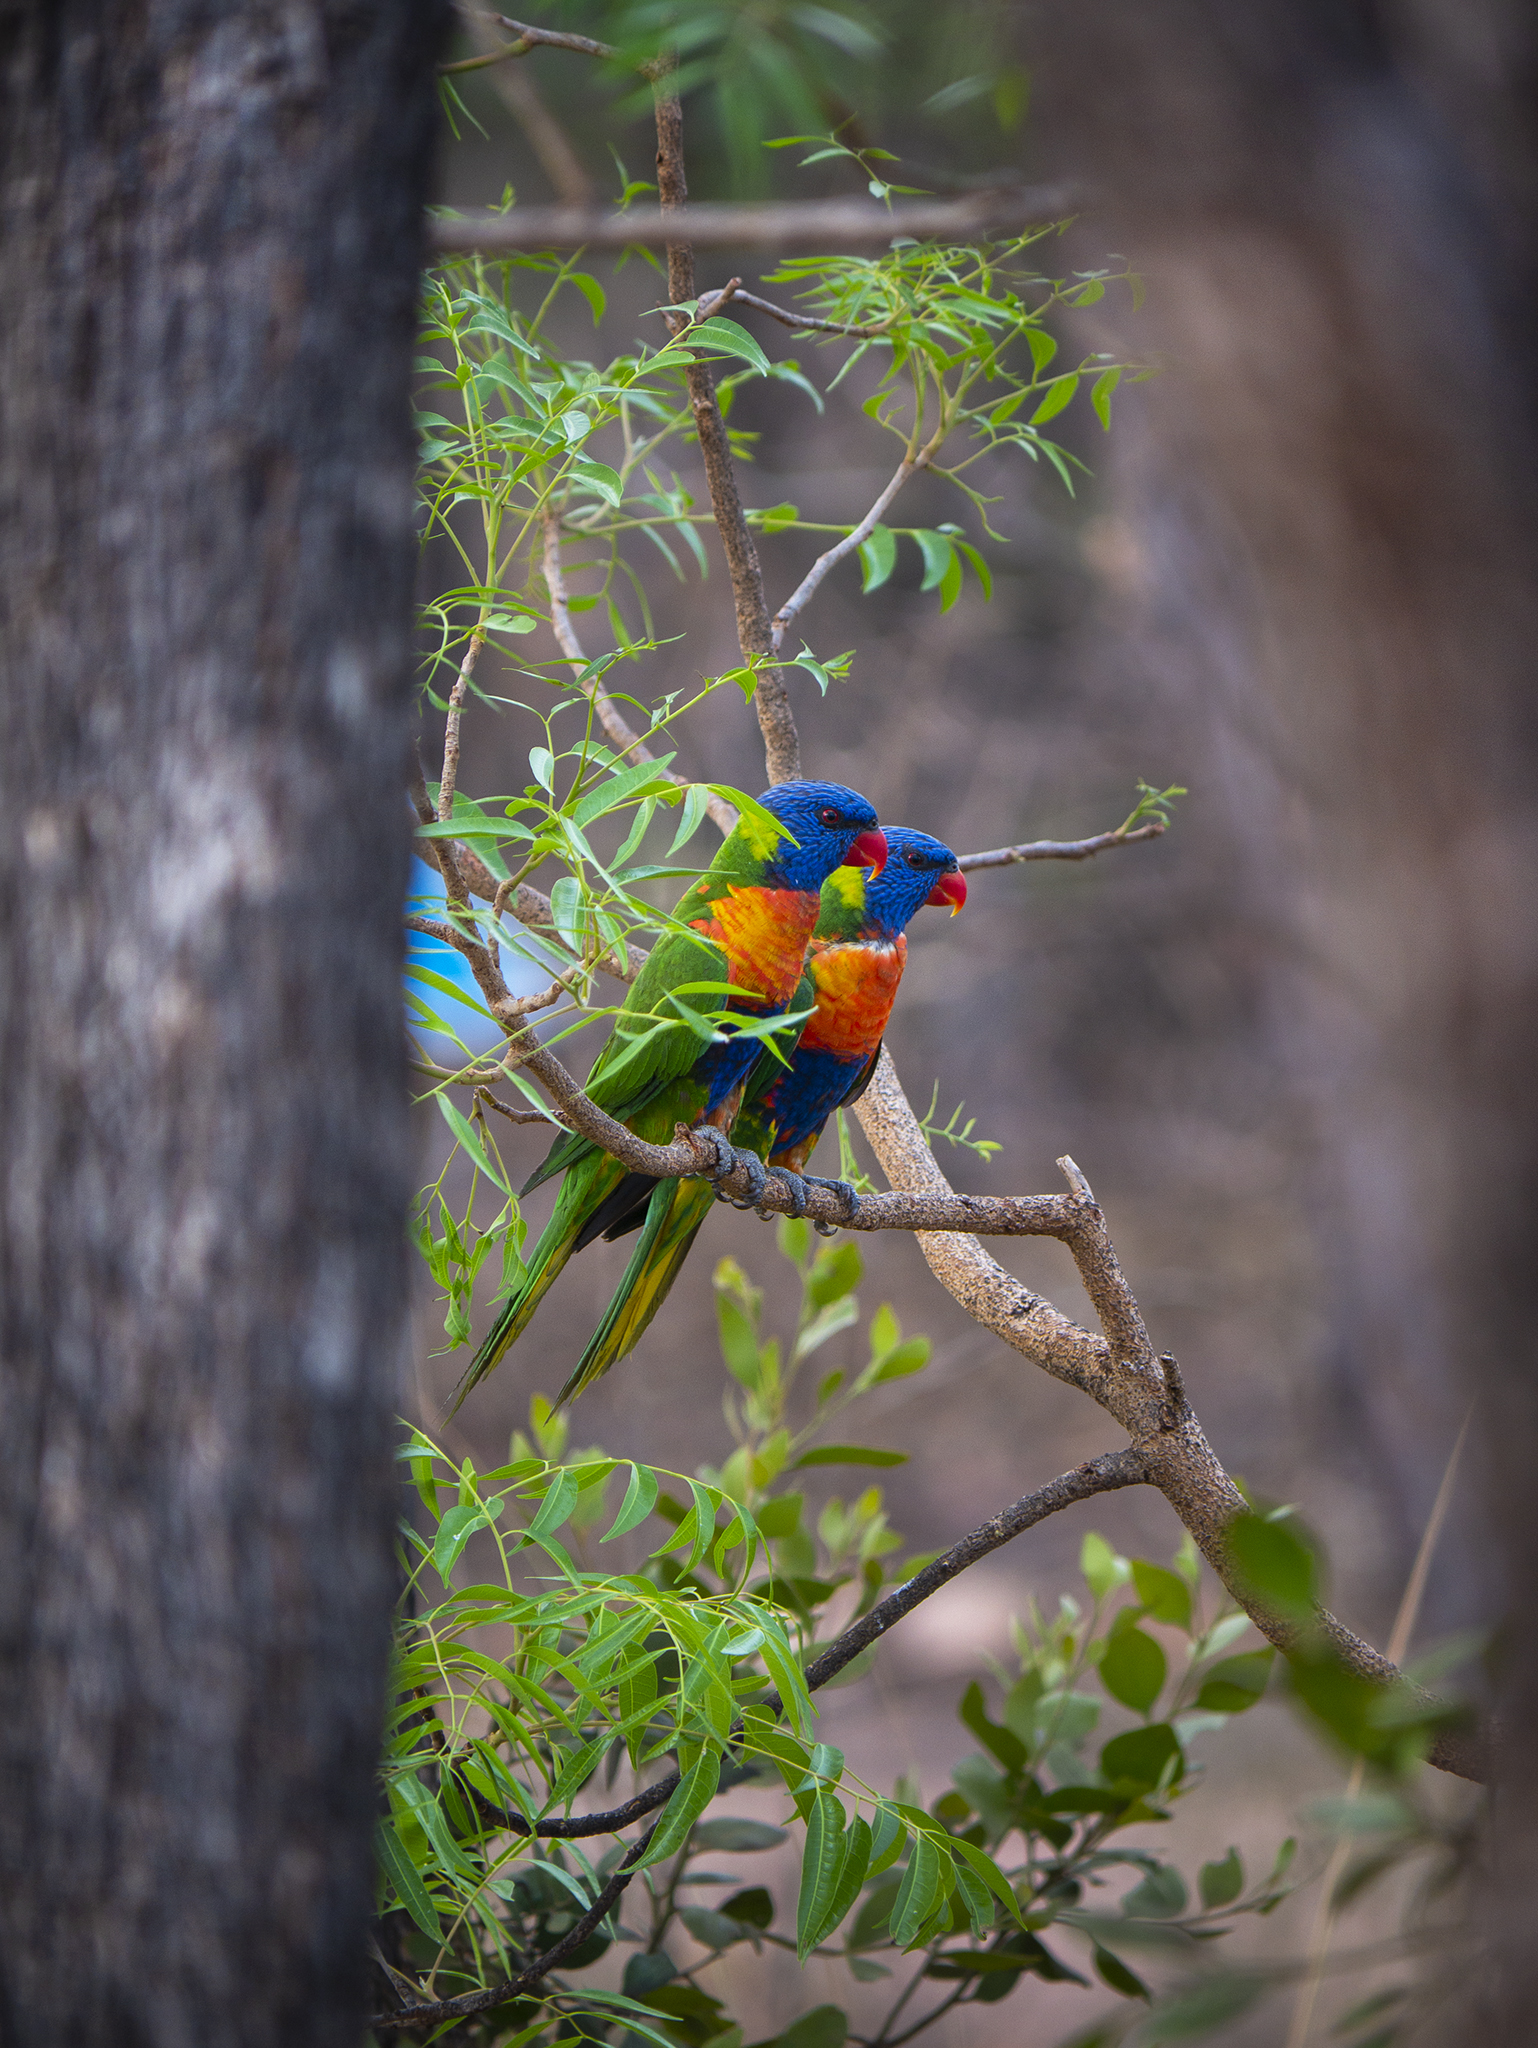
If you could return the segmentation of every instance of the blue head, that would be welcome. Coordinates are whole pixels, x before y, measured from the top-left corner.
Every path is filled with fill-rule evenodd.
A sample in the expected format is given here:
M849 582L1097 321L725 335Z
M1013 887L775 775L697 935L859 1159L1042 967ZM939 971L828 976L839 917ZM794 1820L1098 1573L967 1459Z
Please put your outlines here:
M952 849L929 835L895 826L885 832L889 853L888 861L878 876L836 872L825 887L818 935L828 939L879 939L887 943L902 933L918 909L926 903L949 906L954 914L966 900L967 887Z
M757 841L750 819L741 826L752 850L764 861L765 886L817 893L832 871L845 864L882 871L888 855L874 807L863 796L841 785L815 781L795 781L778 785L763 794L758 801L782 823L796 844L783 837L771 848Z

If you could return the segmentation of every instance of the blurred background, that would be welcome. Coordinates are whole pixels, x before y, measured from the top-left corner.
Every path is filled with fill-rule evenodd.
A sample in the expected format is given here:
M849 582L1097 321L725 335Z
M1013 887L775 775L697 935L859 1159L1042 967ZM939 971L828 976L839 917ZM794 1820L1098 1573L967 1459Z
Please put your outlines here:
M1180 1357L1191 1399L1226 1467L1269 1501L1297 1501L1332 1562L1331 1603L1353 1629L1385 1642L1427 1514L1471 1401L1525 1386L1513 1282L1527 1247L1519 1205L1533 973L1531 264L1538 184L1527 117L1538 61L1526 11L1492 4L1227 9L1181 0L1124 8L1049 1L1029 9L883 7L860 17L882 48L849 48L850 114L934 191L1010 175L1069 187L1077 221L1042 257L1056 275L1123 255L1147 282L1142 310L1114 291L1073 329L1073 342L1159 366L1153 381L1120 392L1110 438L1072 414L1063 437L1092 469L1074 497L1019 458L991 466L993 603L971 582L945 617L907 548L889 585L868 599L846 565L802 622L818 655L858 650L847 683L792 682L807 772L856 784L890 821L934 831L959 851L1107 829L1129 812L1137 779L1188 787L1165 838L1086 862L976 873L964 915L920 914L889 1044L915 1105L964 1103L997 1155L939 1150L954 1183L981 1192L1050 1191L1069 1151L1091 1180L1157 1344ZM865 1312L884 1300L937 1347L926 1373L887 1389L864 1432L911 1455L884 1479L889 1511L911 1549L936 1549L1065 1466L1117 1445L1108 1420L967 1321L903 1237L863 1237ZM827 1697L823 1731L873 1783L916 1769L931 1799L970 1740L953 1719L964 1677L1007 1649L1009 1616L1072 1587L1084 1530L1166 1562L1181 1532L1159 1496L1136 1489L1060 1517L998 1554L902 1626L873 1676ZM462 82L475 121L441 152L442 202L612 194L611 140L634 177L649 171L648 128L582 60L544 52ZM572 1439L686 1469L727 1451L708 1267L725 1252L782 1293L770 1229L722 1208L638 1353L580 1402ZM743 496L824 521L856 518L891 468L859 407L748 386L732 418L759 436ZM1279 1706L1233 1726L1187 1819L1193 1853L1265 1856L1342 1770ZM629 1245L589 1249L442 1440L496 1461L536 1392L554 1395L621 1273ZM1502 1614L1502 1434L1529 1437L1530 1411L1497 1406L1503 1427L1474 1440L1432 1570L1416 1646ZM737 660L725 572L712 533L710 580L651 578L657 635L688 634L618 683L646 697ZM736 145L729 95L688 102L691 190L813 196L849 183ZM726 691L687 723L680 770L758 789L763 765L753 718ZM531 734L479 707L466 720L461 787L476 796L519 786ZM636 262L617 274L600 339L566 312L575 353L612 354L664 292ZM1069 1314L1088 1316L1065 1252L1048 1243L990 1247ZM431 1357L439 1319L424 1302L415 1395L434 1430L467 1355ZM958 2015L936 2038L968 2048L1021 2039L1026 1996ZM794 534L759 538L772 605L789 592L816 549ZM965 517L954 494L920 478L892 516L912 525ZM1082 1993L1030 1992L1046 2041L1086 2015ZM789 1971L766 1991L765 2033L811 2001ZM750 321L769 353L818 363L811 345ZM1267 1938L1302 1947L1310 1905L1287 1908ZM702 288L769 266L702 258ZM604 34L603 7L540 18ZM1275 2009L1230 2038L1283 2041ZM765 134L794 126L753 81ZM531 1131L506 1147L531 1168L544 1146ZM424 1111L424 1161L443 1133Z

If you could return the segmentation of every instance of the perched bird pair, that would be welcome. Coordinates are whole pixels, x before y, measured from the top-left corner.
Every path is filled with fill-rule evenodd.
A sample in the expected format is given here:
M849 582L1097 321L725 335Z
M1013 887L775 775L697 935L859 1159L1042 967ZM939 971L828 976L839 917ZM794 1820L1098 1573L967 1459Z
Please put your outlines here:
M673 913L679 926L658 941L627 995L615 1033L594 1064L585 1088L591 1099L649 1143L667 1144L677 1123L712 1127L720 1133L721 1179L743 1158L802 1188L805 1165L829 1115L858 1097L870 1078L906 959L905 925L925 901L961 908L967 889L952 851L926 835L896 828L883 835L869 801L838 784L792 781L759 799L777 829L749 813ZM515 1343L568 1258L596 1239L641 1232L626 1273L560 1398L569 1400L633 1348L664 1299L715 1197L709 1180L660 1180L631 1172L587 1139L571 1132L560 1137L522 1192L564 1174L556 1209L527 1261L524 1277L460 1383L455 1407ZM704 1045L693 1029L658 1026L719 1009L721 983L733 987L725 1008L747 1021L812 1010L802 1030L787 1025L778 1035L788 1066L745 1030Z

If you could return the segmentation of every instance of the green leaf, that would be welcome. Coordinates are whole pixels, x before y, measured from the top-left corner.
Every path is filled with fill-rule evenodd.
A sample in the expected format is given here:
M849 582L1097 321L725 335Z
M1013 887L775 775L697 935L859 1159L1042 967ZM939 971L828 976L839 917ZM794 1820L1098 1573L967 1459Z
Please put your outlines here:
M578 271L570 271L566 281L578 288L591 308L595 328L601 320L606 308L606 294L597 280L589 274Z
M1131 1730L1105 1744L1100 1755L1100 1768L1106 1779L1119 1788L1126 1784L1138 1792L1150 1791L1160 1782L1171 1759L1181 1759L1180 1743L1172 1727L1166 1723L1157 1723Z
M932 1354L932 1343L927 1337L914 1337L895 1345L882 1357L870 1373L869 1384L873 1386L906 1377L923 1369L928 1363Z
M569 1803L599 1764L612 1738L608 1729L571 1753L559 1772L546 1797L544 1810L548 1812L556 1806ZM558 1747L553 1750L552 1762L562 1754Z
M457 1141L480 1171L500 1189L510 1196L512 1191L483 1148L479 1136L469 1120L440 1092L435 1098L441 1113Z
M899 1465L908 1462L908 1454L854 1445L835 1444L814 1448L795 1460L790 1469L794 1470L806 1467L837 1465L886 1467Z
M1197 2037L1240 2017L1257 2000L1266 1986L1262 1978L1221 1974L1189 1986L1159 2000L1148 2024L1153 2041L1164 2043Z
M1311 1616L1317 1589L1317 1571L1314 1557L1294 1525L1247 1513L1237 1516L1225 1532L1234 1561L1251 1592L1273 1608L1294 1619L1305 1620Z
M1104 1983L1123 1996L1150 2000L1151 1995L1146 1985L1129 1969L1105 1948L1096 1943L1092 1947L1093 1966Z
M625 767L587 791L571 813L571 820L583 830L596 819L633 800L652 783L663 784L665 771L675 756L670 754L653 761Z
M707 1748L683 1776L664 1809L662 1817L646 1853L632 1868L644 1869L668 1858L682 1847L699 1815L715 1795L720 1779L721 1757L717 1751Z
M740 1307L718 1288L716 1298L719 1342L724 1361L734 1378L749 1392L755 1392L759 1385L762 1371L759 1348L755 1329Z
M1109 1639L1099 1669L1101 1683L1114 1699L1137 1712L1148 1714L1164 1684L1167 1668L1165 1653L1156 1641L1135 1626L1116 1630Z
M949 611L959 596L962 587L963 575L962 558L953 548L949 561L939 585L942 614Z
M449 1509L440 1522L433 1545L433 1559L435 1568L446 1585L453 1567L472 1534L478 1529L487 1525L490 1518L486 1509L481 1503L467 1503Z
M897 557L896 535L883 524L877 524L860 544L858 551L862 566L862 592L869 594L880 588L891 576Z
M548 1489L538 1510L528 1527L528 1536L538 1542L551 1535L568 1517L581 1489L581 1482L575 1472L563 1468Z
M618 1514L613 1524L600 1541L605 1542L622 1535L635 1528L650 1514L658 1492L658 1475L650 1468L632 1463L626 1492Z
M861 1253L854 1243L844 1243L833 1249L820 1252L806 1281L807 1299L812 1306L820 1308L849 1294L859 1285L863 1270Z
M991 601L993 589L991 571L985 559L975 547L967 542L957 539L955 545L958 551L971 566L981 586L985 601Z
M691 783L685 795L679 826L668 850L669 856L676 852L693 836L705 814L711 792L707 784Z
M1050 382L1047 386L1047 394L1031 416L1030 425L1037 425L1051 419L1064 410L1071 402L1077 390L1079 380L1078 373L1072 372Z
M759 1930L767 1929L773 1922L775 1909L771 1895L765 1887L757 1886L742 1890L726 1901L720 1909L723 1914Z
M1271 1647L1224 1660L1212 1667L1205 1676L1196 1701L1198 1710L1233 1714L1245 1711L1256 1704L1264 1694L1275 1653Z
M813 1793L803 1853L797 1913L797 1960L804 1962L831 1901L844 1850L844 1809L837 1796L820 1784Z
M848 2033L848 2020L843 2010L832 2005L822 2005L802 2014L779 2034L768 2048L844 2048Z
M933 530L919 529L912 534L921 551L926 568L920 589L925 592L940 586L955 562L954 548L949 537Z
M890 1922L892 1939L899 1948L906 1949L915 1942L939 1895L941 1880L942 1851L928 1835L918 1835L913 1839L907 1870L893 1908Z
M723 1913L700 1907L687 1905L679 1908L679 1917L692 1936L704 1946L719 1951L747 1937L747 1928L742 1922Z
M1168 1865L1155 1865L1122 1901L1123 1915L1130 1918L1167 1919L1178 1917L1186 1909L1187 1895L1185 1884L1178 1871Z
M993 1722L987 1714L984 1696L978 1682L974 1679L968 1686L958 1707L959 1718L1011 1774L1022 1770L1027 1760L1027 1748L1015 1733Z
M843 1838L839 1864L831 1896L821 1918L811 1931L808 1948L815 1948L841 1925L863 1886L869 1865L872 1839L870 1828L863 1818L857 1815L851 1822Z
M719 317L713 317L691 326L682 338L685 345L691 347L701 345L710 351L745 361L761 374L769 374L769 360L756 340L738 323Z
M436 1910L415 1866L392 1826L382 1822L376 1830L376 1847L378 1860L402 1904L418 1927L435 1945L442 1942L442 1927Z
M952 1843L953 1852L989 1889L1012 1918L1021 1922L1020 1905L1007 1878L996 1862L983 1849L959 1838Z
M1109 431L1111 424L1111 399L1123 375L1122 367L1114 366L1102 372L1095 380L1091 394L1092 405L1105 430Z
M1185 1580L1174 1572L1145 1560L1134 1559L1131 1566L1133 1580L1139 1600L1156 1621L1187 1629L1191 1619L1190 1588Z
M1090 1531L1083 1539L1080 1552L1080 1571L1094 1599L1102 1602L1117 1586L1129 1580L1131 1568L1127 1560L1119 1556L1098 1532Z
M755 1852L768 1850L778 1846L788 1838L785 1830L754 1819L728 1816L704 1822L695 1830L694 1841L696 1848L709 1851Z
M1214 1910L1227 1905L1240 1896L1244 1888L1244 1876L1242 1862L1237 1849L1231 1846L1224 1859L1202 1865L1198 1879L1200 1899L1204 1908Z
M1057 353L1058 345L1055 339L1041 328L1032 326L1026 329L1026 338L1033 360L1034 369L1038 372L1049 365Z

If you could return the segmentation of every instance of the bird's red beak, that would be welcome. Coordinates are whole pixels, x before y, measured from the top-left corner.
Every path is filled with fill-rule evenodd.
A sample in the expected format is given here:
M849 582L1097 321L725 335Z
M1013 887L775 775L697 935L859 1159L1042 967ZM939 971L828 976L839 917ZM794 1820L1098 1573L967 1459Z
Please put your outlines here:
M942 876L925 900L927 904L939 907L948 905L953 916L965 905L968 892L965 876L959 871Z
M887 840L879 828L862 832L856 837L842 865L852 865L869 869L879 875L886 864L888 856Z

